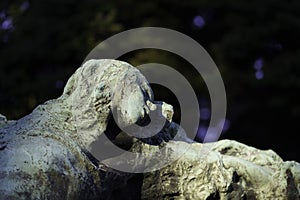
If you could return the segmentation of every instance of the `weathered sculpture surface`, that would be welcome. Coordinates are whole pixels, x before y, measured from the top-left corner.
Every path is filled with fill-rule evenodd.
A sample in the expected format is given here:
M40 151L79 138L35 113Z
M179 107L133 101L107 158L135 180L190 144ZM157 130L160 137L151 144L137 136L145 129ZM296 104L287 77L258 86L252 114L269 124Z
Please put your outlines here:
M61 97L47 102L37 107L31 114L16 121L6 121L5 117L0 114L0 199L299 199L300 187L300 165L295 162L284 162L277 154L270 150L263 151L232 141L226 140L207 144L193 143L180 131L180 127L172 121L172 106L161 102L155 102L152 91L146 79L138 70L126 63L114 60L90 60L77 70L69 80ZM119 125L125 127L143 123L149 113L160 109L161 116L166 120L163 130L154 138L137 140L129 136L113 138L115 143L122 143L133 152L151 152L165 146L171 157L187 147L188 149L181 158L159 170L142 174L131 174L114 170L106 167L94 158L89 152L92 143L102 134L111 134L109 124L113 112L119 117L115 119ZM182 135L176 138L181 141L171 140L177 132Z

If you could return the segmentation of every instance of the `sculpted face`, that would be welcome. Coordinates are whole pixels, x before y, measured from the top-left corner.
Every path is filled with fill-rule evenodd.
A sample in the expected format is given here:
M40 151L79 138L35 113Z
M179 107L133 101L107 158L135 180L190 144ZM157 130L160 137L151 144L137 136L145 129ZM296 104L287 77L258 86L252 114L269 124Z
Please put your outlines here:
M132 68L127 71L122 78L122 82L117 83L112 96L112 111L115 119L118 124L123 127L129 126L137 122L142 119L147 115L148 115L150 110L152 110L151 106L146 102L151 102L153 99L153 93L147 81L143 75L136 69Z
M149 136L160 131L164 125L166 119L171 122L173 112L173 108L162 103L154 102L153 92L148 82L140 71L127 63L121 61L101 60L90 60L80 67L68 82L64 92L64 97L72 106L72 113L74 121L74 126L76 127L78 135L77 137L83 145L89 149L90 144L96 141L98 137L102 135L107 128L107 124L112 114L115 121L120 128L130 128L129 133L136 133L138 137L142 134ZM144 126L151 120L151 126Z

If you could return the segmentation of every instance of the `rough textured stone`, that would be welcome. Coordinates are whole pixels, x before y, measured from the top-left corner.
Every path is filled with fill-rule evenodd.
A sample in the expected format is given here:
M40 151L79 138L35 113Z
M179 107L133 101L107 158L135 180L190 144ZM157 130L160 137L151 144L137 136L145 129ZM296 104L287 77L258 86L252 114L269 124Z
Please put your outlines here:
M126 63L113 60L90 60L77 70L69 80L61 97L47 102L37 107L31 114L16 121L7 121L5 117L0 114L0 199L299 199L300 177L300 167L298 163L290 161L285 162L273 151L263 151L232 141L225 140L214 143L204 144L194 143L186 137L180 126L172 122L173 111L171 106L163 102L154 102L152 91L145 77L136 69ZM115 144L133 152L154 153L159 149L164 148L164 158L170 161L179 154L184 154L180 158L169 165L157 171L140 174L132 174L121 172L111 169L100 163L91 155L89 148L96 138L104 134L108 136ZM133 125L146 123L148 114L155 113L162 118L164 125L160 133L153 137L139 140L123 132L115 137L119 131L112 122L112 113L116 113L118 118L114 119L122 126L129 127ZM114 162L117 158L105 158L102 163ZM171 140L177 134L176 139L181 141Z
M256 149L234 141L227 140L223 140L215 143L207 144L201 144L197 143L189 144L190 148L181 158L161 170L145 174L143 182L142 199L299 199L299 175L300 165L295 162L284 162L277 154L270 150L264 151ZM180 142L169 142L167 147L173 149L174 153L187 144Z

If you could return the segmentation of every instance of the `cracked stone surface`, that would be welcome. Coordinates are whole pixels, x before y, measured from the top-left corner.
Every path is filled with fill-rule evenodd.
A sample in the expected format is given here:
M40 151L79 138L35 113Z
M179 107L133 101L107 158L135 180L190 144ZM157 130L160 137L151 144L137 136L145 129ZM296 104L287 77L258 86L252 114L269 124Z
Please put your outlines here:
M193 142L185 136L184 132L180 131L180 126L172 122L173 109L171 105L161 102L154 101L153 93L145 77L135 68L124 62L113 60L90 60L77 70L70 78L61 97L47 102L38 106L32 113L16 121L7 121L4 116L0 114L0 199L294 199L299 199L300 187L300 164L293 161L284 161L272 150L259 150L234 141L224 140L213 143L202 144ZM105 161L116 162L116 157L107 158L101 162L93 157L90 151L91 145L96 139L104 134L108 135L112 142L127 150L134 152L153 153L164 147L165 158L171 160L174 155L183 154L180 158L159 170L152 172L133 174L117 171L104 165ZM115 125L110 126L113 112L118 116L114 119L121 126L127 127L144 123L147 116L155 111L163 120L163 129L155 136L150 138L138 139L123 132L115 135ZM179 133L178 141L174 141L174 136Z

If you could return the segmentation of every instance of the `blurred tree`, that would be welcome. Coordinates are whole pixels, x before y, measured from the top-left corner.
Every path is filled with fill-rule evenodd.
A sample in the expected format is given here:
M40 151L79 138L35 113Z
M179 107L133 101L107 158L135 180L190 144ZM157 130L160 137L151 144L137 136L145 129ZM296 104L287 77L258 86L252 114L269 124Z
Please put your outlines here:
M300 35L300 1L295 0L279 1L281 0L223 1L196 0L184 1L175 0L171 1L141 1L133 0L115 1L88 0L79 2L74 0L24 0L20 1L2 0L0 4L0 58L1 62L0 75L0 112L12 119L18 118L28 113L38 104L48 99L59 96L68 78L81 64L88 52L100 42L113 34L132 28L147 26L156 26L169 28L183 32L199 42L210 53L220 70L226 86L228 98L228 107L227 132L221 137L235 139L260 148L272 148L286 159L300 159L297 153L297 142L295 134L298 129L297 123L300 119L300 97L299 93L300 85L300 53L298 36ZM200 104L203 112L209 112L209 100L205 86L195 74L191 66L184 60L168 53L155 50L143 50L130 53L120 58L136 65L151 62L157 62L173 66L184 74L190 81L201 99ZM172 102L171 93L164 97L159 91L159 87L155 86L157 97ZM203 128L207 123L209 117L203 121Z

